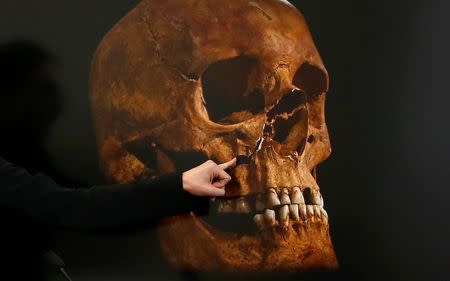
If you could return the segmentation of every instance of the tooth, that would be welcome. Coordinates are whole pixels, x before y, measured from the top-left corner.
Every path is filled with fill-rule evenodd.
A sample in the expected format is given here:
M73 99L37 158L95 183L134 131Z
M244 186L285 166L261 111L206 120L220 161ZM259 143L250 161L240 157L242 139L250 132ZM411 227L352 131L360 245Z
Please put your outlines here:
M296 221L300 221L299 212L299 206L296 204L290 204L289 207L290 213L294 220Z
M234 211L234 200L228 199L224 199L226 200L222 201L222 212L225 213L230 213Z
M265 224L264 220L264 216L261 214L256 214L255 216L254 214L253 220L258 228L261 229L263 229Z
M305 204L299 204L299 207L300 215L303 221L305 221L307 217L307 213L306 206Z
M292 197L292 203L295 204L304 204L305 202L304 198L301 191L300 191L299 187L295 187L293 188Z
M270 209L266 209L265 213L264 214L265 221L270 225L272 226L276 224L275 213L275 211Z
M311 192L312 196L312 203L316 205L321 205L321 198L320 193L316 190L314 190Z
M328 215L326 211L323 207L320 207L320 210L322 218L325 222L328 222Z
M281 203L275 190L271 188L268 193L268 202L269 208L272 207L280 205Z
M287 227L289 223L289 209L288 205L283 205L279 210L279 216L281 224L285 227Z
M320 210L320 206L316 205L313 205L314 213L317 219L320 220L322 219L322 216Z
M291 203L288 192L287 188L283 188L283 190L282 190L280 198L282 206L283 205L287 205L291 204Z
M263 199L263 196L260 194L258 194L256 198L255 208L257 212L262 211L265 209L265 205L266 205Z
M245 198L241 197L236 201L236 212L239 213L250 213L250 208Z
M324 200L322 195L320 193L320 204L319 204L323 209L324 205Z
M312 205L306 205L307 212L308 216L308 218L311 218L312 219L314 215L314 209Z

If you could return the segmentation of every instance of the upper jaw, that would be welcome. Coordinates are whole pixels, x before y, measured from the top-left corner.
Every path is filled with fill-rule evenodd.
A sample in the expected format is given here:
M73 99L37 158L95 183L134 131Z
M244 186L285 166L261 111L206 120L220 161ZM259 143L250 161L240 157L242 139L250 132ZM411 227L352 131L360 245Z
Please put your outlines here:
M292 187L290 188L283 188L278 192L273 188L269 188L266 193L259 193L254 195L229 198L220 198L215 201L212 208L217 215L242 214L246 214L250 215L249 219L253 219L255 226L261 231L273 228L281 227L283 229L287 229L296 225L306 224L314 222L319 222L323 224L328 224L328 215L324 208L324 201L322 196L319 191L311 188Z

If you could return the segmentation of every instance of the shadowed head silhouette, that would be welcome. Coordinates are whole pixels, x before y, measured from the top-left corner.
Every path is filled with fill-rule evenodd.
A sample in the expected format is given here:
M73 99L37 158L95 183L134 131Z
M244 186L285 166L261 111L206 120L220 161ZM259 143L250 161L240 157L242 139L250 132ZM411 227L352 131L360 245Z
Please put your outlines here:
M56 61L53 55L43 48L29 41L15 41L0 45L0 154L10 161L27 168L32 172L47 172L51 170L45 146L50 126L62 110L62 97L59 85L55 77Z

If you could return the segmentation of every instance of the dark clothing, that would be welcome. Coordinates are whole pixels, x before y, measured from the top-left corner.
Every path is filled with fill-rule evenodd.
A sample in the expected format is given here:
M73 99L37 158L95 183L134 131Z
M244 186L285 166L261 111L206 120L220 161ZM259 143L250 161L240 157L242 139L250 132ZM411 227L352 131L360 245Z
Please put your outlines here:
M37 261L45 250L46 230L58 228L93 231L133 230L140 227L150 225L162 217L188 213L198 206L198 211L204 211L208 201L206 197L196 197L183 190L181 173L168 174L152 180L134 182L127 184L121 184L94 186L87 189L71 189L60 186L50 178L42 174L31 175L24 169L11 164L0 157L0 216L2 228L0 235L0 245L4 246L0 253L7 260L8 269L24 271L28 265L38 267Z

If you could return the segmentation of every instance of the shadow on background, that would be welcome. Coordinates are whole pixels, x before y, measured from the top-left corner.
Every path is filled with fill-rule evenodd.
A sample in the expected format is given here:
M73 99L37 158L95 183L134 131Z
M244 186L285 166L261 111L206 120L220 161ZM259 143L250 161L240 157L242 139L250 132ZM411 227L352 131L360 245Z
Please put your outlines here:
M57 76L56 61L55 57L42 47L30 41L14 41L0 45L0 131L3 137L0 138L0 154L11 162L27 168L33 174L39 172L46 173L61 182L63 177L50 160L46 148L48 136L51 126L62 110L63 98Z

